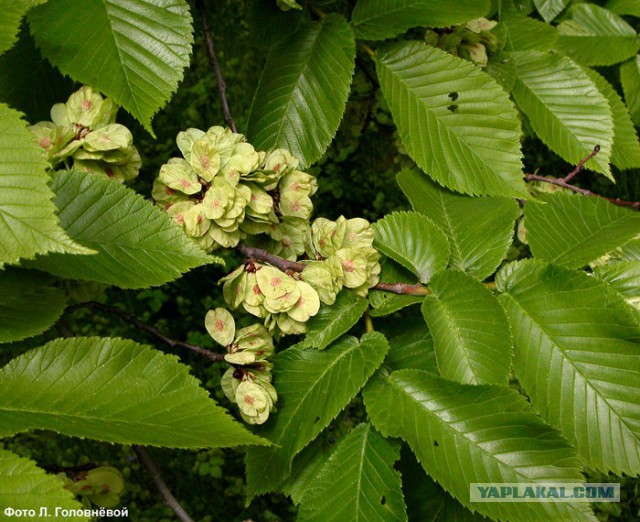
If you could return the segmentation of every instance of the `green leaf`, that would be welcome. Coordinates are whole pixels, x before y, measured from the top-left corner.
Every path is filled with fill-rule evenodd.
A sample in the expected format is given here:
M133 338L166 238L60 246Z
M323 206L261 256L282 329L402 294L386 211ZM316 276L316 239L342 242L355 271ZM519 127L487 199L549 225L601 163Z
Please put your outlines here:
M518 212L517 203L511 199L502 197L492 197L472 198L453 193L438 186L424 175L416 171L404 170L399 173L397 179L399 186L411 203L414 210L425 215L443 230L448 238L451 252L450 265L465 272L474 277L481 280L493 274L503 259L512 242L514 225Z
M317 315L312 318L308 323L308 330L305 338L297 347L304 349L310 348L324 349L341 336L352 328L362 316L368 305L367 300L358 296L353 292L349 290L344 290L339 293L335 303L331 306L323 305Z
M571 7L568 12L569 18L556 27L560 35L556 47L579 63L592 66L612 65L623 61L634 56L640 47L640 41L637 36L635 30L620 17L601 7L591 4L578 4Z
M505 48L508 51L525 51L529 50L550 51L554 46L559 36L557 31L553 26L530 17L519 14L514 8L514 12L508 12L502 22L506 30L507 37Z
M208 393L189 372L189 368L179 363L177 357L165 354L129 340L112 338L82 337L55 340L16 358L0 370L0 438L31 429L50 429L66 435L124 444L131 443L182 448L227 447L248 444L263 444L268 442L247 431L210 398Z
M520 143L520 128L516 111L506 92L489 76L469 62L423 43L404 41L386 46L380 51L376 65L382 91L388 104L406 150L419 167L442 185L457 191L477 195L498 195L526 197L522 174Z
M352 22L358 38L368 40L381 40L394 37L403 33L408 29L419 26L435 28L455 25L487 15L490 9L490 2L486 0L450 0L444 8L439 0L358 0L352 15Z
M302 522L329 522L333 521L368 522L377 520L381 522L406 521L407 515L401 488L401 476L393 467L399 456L399 445L388 442L366 422L353 428L329 458L304 496L298 514L298 519Z
M512 91L515 101L528 118L536 134L548 147L570 163L576 164L591 153L596 145L600 146L600 153L586 164L586 168L604 174L611 179L609 163L613 138L613 121L608 102L583 70L568 58L557 54L528 51L511 54L517 70L517 79Z
M7 509L20 510L35 510L39 516L42 507L47 510L47 520L56 521L79 522L87 522L90 518L83 516L56 516L56 507L60 510L81 510L82 506L64 486L62 480L46 472L40 468L31 460L21 457L9 451L0 449L0 482L2 486L2 495L0 495L0 513L6 513ZM3 520L13 520L10 515Z
M389 338L389 351L383 364L392 370L409 369L418 369L438 373L433 339L431 334L426 327L423 325L415 329L403 332L398 335Z
M56 208L51 200L53 194L47 185L48 177L45 170L48 165L32 135L18 112L0 103L0 269L5 263L14 264L21 259L33 259L35 255L50 252L70 252L78 254L86 254L92 252L73 242L58 225L58 220L54 213Z
M633 122L640 127L640 54L620 66L620 77L626 103L628 109Z
M285 148L302 161L302 166L309 166L321 157L333 139L345 109L355 64L355 41L352 29L343 17L329 14L320 21L304 23L294 35L283 39L273 48L268 58L254 98L248 125L248 136L253 145L261 149Z
M388 349L388 343L383 335L377 332L364 335L359 342L355 337L344 337L324 351L304 350L293 347L277 355L274 360L274 381L277 387L279 399L278 410L259 433L275 444L269 448L248 448L246 453L247 489L249 497L275 490L290 475L292 459L326 427L357 393L381 364Z
M533 0L537 10L542 17L546 22L550 22L560 14L568 4L569 4L570 0Z
M608 101L613 115L614 131L614 138L611 156L611 162L617 167L622 170L636 168L640 168L640 145L634 126L624 102L615 90L607 80L594 70L586 69L587 74Z
M417 304L422 302L424 296L402 295L384 291L374 288L369 291L368 296L369 302L372 308L370 311L371 317L385 316L412 305ZM398 264L386 257L381 260L381 271L379 277L381 283L394 283L398 282L412 284L416 283L415 275Z
M512 353L512 340L508 321L500 304L488 288L463 272L448 270L434 275L429 287L432 293L426 297L422 306L422 312L433 337L436 357L440 374L445 378L467 384L508 384L508 380Z
M35 9L29 15L32 34L41 53L65 74L82 83L88 84L101 91L133 115L152 135L151 118L171 98L183 76L183 70L189 65L193 35L192 22L188 4L183 0L57 0L49 0L46 4Z
M61 224L73 239L99 253L93 256L77 256L54 254L41 257L28 265L62 277L85 280L92 280L127 288L140 288L159 285L175 279L188 270L209 263L221 263L218 257L208 256L193 243L170 217L150 202L128 188L113 182L106 177L79 171L59 171L54 174L52 187L56 194L54 201L58 208Z
M636 302L640 302L640 261L636 260L626 260L611 263L593 268L594 275L607 283L626 300Z
M55 280L48 275L33 271L7 269L0 272L0 343L4 343L16 341L42 333L55 323L59 318L64 310L67 300L65 293L59 286L54 286Z
M549 262L572 268L579 268L618 247L623 245L640 233L640 213L612 204L601 198L583 196L579 194L553 193L539 198L546 204L527 204L524 209L528 243L534 256Z
M446 494L442 488L428 476L408 446L404 444L401 451L401 461L396 465L402 476L402 488L407 508L408 517L410 521L429 522L435 522L443 506Z
M0 55L9 49L15 44L21 23L23 18L29 9L39 4L46 2L48 0L11 0L3 5L3 11L0 20Z
M447 239L443 232L425 216L416 212L394 212L384 217L373 225L375 233L374 246L383 253L393 259L416 275L421 283L427 283L430 279L432 274L446 267L449 256L449 248Z
M574 450L556 430L543 423L520 394L505 387L492 385L465 385L445 380L427 372L416 370L400 370L372 381L364 390L365 406L373 424L385 437L402 437L410 446L426 472L466 507L497 520L522 520L547 522L551 520L596 520L590 513L588 504L549 503L469 503L469 484L480 482L543 482L547 481L582 482L583 478L579 470L580 464Z
M620 296L603 282L582 272L575 272L531 260L515 263L501 279L500 286L506 293L500 298L510 318L515 342L515 373L534 405L545 420L560 429L591 467L616 473L637 474L640 466L640 326Z
M631 15L636 17L640 17L640 1L636 0L610 0L605 6L605 8L614 13L620 15Z

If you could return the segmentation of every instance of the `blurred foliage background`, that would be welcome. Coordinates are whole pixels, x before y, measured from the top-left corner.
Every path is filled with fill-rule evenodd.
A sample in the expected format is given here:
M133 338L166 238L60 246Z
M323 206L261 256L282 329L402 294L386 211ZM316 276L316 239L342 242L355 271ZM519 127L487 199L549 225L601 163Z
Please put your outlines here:
M374 65L365 54L359 55L351 97L339 133L327 153L310 171L317 176L320 188L314 199L316 217L360 216L373 220L392 210L408 207L394 180L401 167L413 165L403 151L375 79ZM296 509L285 495L273 494L255 499L249 507L245 507L243 454L241 450L184 451L152 448L149 452L163 469L164 478L177 498L196 521L294 521ZM245 131L253 95L275 33L295 29L300 13L288 13L284 23L274 26L275 16L283 17L274 0L213 0L205 3L214 31L217 53L227 84L228 99L239 131ZM208 62L199 21L194 15L196 32L193 60L175 97L154 119L155 140L122 110L118 120L131 128L143 160L143 168L133 187L147 197L160 166L177 153L175 134L184 129L224 125L216 82ZM213 342L202 326L206 310L223 305L217 280L225 274L220 267L206 267L185 275L182 279L161 288L142 291L102 290L86 284L77 288L91 298L120 307L173 338L213 348ZM0 441L1 446L36 460L42 467L63 468L92 463L120 468L127 482L121 505L127 507L131 521L160 522L175 520L172 510L164 506L149 476L129 447L59 436L50 432L35 432ZM60 335L98 335L127 337L179 355L220 404L229 405L218 384L226 366L163 345L114 316L85 309L67 313L53 330L28 341L1 347L0 365L28 349ZM19 86L14 86L14 105L23 110L32 123L47 117L48 106L67 99L74 86L40 60L33 50L34 68L45 68L52 81L23 101ZM583 171L576 184L612 197L640 200L639 172L616 173L617 185ZM623 479L622 504L601 504L596 508L600 520L628 521L640 518L640 480ZM561 176L572 169L534 138L524 139L525 171ZM322 434L327 444L335 444L343 432L360 421L361 405L356 401ZM402 318L376 319L377 330L398 329L414 320L415 309ZM332 4L326 8L348 15L354 2L346 0L319 0L316 4ZM25 30L19 46L32 46ZM593 481L619 481L593 473ZM0 89L5 89L10 79L0 79ZM233 267L237 260L230 256L228 266ZM252 320L240 317L241 326Z

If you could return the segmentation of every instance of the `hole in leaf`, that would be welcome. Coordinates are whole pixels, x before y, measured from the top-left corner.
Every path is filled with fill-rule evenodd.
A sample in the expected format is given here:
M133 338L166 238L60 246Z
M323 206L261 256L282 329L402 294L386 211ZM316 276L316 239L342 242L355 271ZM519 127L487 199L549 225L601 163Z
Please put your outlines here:
M381 505L385 505L386 503L386 496L383 495L381 499Z
M328 443L330 444L334 444L336 440L335 437L331 436L328 439Z
M433 444L435 447L439 447L439 445L438 441L434 440L433 443Z
M457 112L458 110L458 105L456 104L452 104L448 106L447 105L447 109L451 112Z
M455 92L451 92L448 94L449 98L453 101L456 101L459 97L459 96L458 92L457 92L453 91Z
M319 422L320 418L319 416L315 418L314 423L314 424L318 422Z

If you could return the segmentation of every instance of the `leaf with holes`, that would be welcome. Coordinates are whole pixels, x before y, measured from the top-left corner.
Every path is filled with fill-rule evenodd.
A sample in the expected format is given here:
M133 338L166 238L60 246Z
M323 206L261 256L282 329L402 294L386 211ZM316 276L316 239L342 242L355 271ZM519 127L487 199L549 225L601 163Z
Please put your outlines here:
M433 338L438 367L443 377L466 384L508 384L508 380L512 353L512 340L508 321L500 304L488 288L468 275L454 270L440 272L434 276L429 286L431 294L425 298L422 308L423 314Z
M10 269L0 271L0 343L17 341L43 332L55 323L63 313L67 300L64 290L55 284L54 278L40 272Z
M621 62L634 56L640 47L640 42L634 29L622 18L599 6L590 4L578 4L571 7L568 12L568 18L558 25L557 29L560 34L556 47L579 63L591 66L600 66L611 65Z
M554 193L540 197L545 204L527 204L524 209L528 243L534 256L549 262L572 268L579 268L629 241L640 234L640 214L629 209L614 205L600 198L588 197L578 194Z
M586 69L587 74L608 101L612 112L614 127L614 139L612 147L611 162L617 167L622 170L636 168L640 167L640 145L637 134L627 108L618 94L608 81L598 73L591 69Z
M434 273L445 268L449 257L449 247L447 239L442 230L425 216L416 212L394 212L373 224L375 234L374 245L377 249L415 274L422 283L427 283Z
M172 219L153 204L131 190L110 180L106 177L79 171L59 171L54 174L52 187L56 194L54 201L58 207L61 224L74 240L98 252L95 256L77 256L54 254L40 257L28 265L62 277L74 279L91 280L126 288L140 288L159 285L175 279L188 270L209 263L223 263L219 258L208 256L193 243Z
M53 193L47 185L48 179L46 172L48 165L33 137L19 113L0 103L0 269L5 263L14 264L21 259L33 259L35 255L50 252L69 252L77 254L87 254L93 251L73 242L62 230L55 215L55 205L51 200Z
M403 33L408 29L419 26L433 28L454 26L487 15L490 9L490 3L486 0L450 0L445 9L439 0L358 0L352 14L352 23L358 37L367 40L380 40L394 37Z
M209 397L209 393L189 374L188 367L179 363L177 357L165 354L129 340L111 338L78 338L58 339L13 359L0 370L0 438L31 429L49 429L66 435L124 444L140 444L181 448L226 447L248 444L267 444L265 440L252 434L235 421Z
M559 267L532 260L513 263L497 281L499 289L504 292L500 299L511 321L515 347L514 371L534 405L546 421L559 428L590 466L607 472L637 474L640 466L640 327L630 309L617 293L603 282L582 272L575 272Z
M273 491L290 475L292 459L326 427L329 423L351 400L381 364L388 350L388 343L383 335L377 332L365 334L360 341L353 337L344 337L323 351L301 349L293 347L277 355L274 360L274 380L277 384L279 400L278 411L258 433L273 442L274 446L269 448L248 448L246 453L247 487L249 497Z
M304 23L295 34L280 41L272 50L268 58L255 95L249 119L248 132L249 140L259 149L287 148L301 161L303 166L309 166L321 157L333 139L345 109L355 64L355 41L352 29L343 17L329 14L320 21Z
M49 0L46 4L31 11L29 18L32 33L42 54L65 74L80 82L98 89L132 114L152 134L151 118L169 99L182 79L184 70L189 64L193 35L192 21L188 4L183 0L57 0Z
M81 511L83 506L75 499L73 494L64 487L64 483L57 477L46 472L37 466L34 461L24 458L4 449L0 449L0 484L2 484L2 495L0 495L0 513L8 514L6 520L12 518L8 513L9 508L19 512L35 510L40 514L42 507L48 511L47 519L53 522L86 522L90 519L85 516L66 516L58 515L59 510L65 510Z
M498 195L528 197L522 178L520 142L520 127L516 111L506 92L488 75L467 61L453 56L446 52L419 42L404 41L384 46L380 52L376 65L382 91L388 104L406 150L419 167L440 184L457 191L477 195Z
M469 503L469 484L480 482L583 482L579 461L572 446L553 428L543 423L535 413L522 395L505 387L493 385L466 385L452 382L420 370L400 370L374 380L367 385L363 394L366 409L375 428L388 437L400 437L408 443L427 473L466 507L497 520L521 520L546 522L550 520L596 521L587 503Z
M304 340L297 346L301 348L316 348L321 350L325 348L353 327L362 316L367 307L367 300L358 296L352 291L345 289L339 293L335 303L332 306L322 305L318 314L311 319L308 323L308 330Z
M525 114L538 137L553 151L572 164L576 164L591 153L596 145L600 146L600 153L587 163L586 168L599 172L612 179L609 164L613 139L613 121L608 102L583 70L568 58L560 55L535 51L511 53L512 59L517 71L517 79L512 90L513 97L520 108Z
M302 499L297 518L302 522L337 522L341 521L362 522L378 521L383 522L399 522L407 520L406 510L401 489L401 476L394 468L394 464L399 458L399 445L386 440L366 422L353 428L341 442L324 465Z
M398 174L397 180L400 187L411 203L414 210L425 215L443 230L449 240L450 250L450 265L476 278L481 280L493 274L505 256L513 239L514 224L518 213L517 203L512 199L501 197L470 198L452 192L440 187L419 171L405 170Z

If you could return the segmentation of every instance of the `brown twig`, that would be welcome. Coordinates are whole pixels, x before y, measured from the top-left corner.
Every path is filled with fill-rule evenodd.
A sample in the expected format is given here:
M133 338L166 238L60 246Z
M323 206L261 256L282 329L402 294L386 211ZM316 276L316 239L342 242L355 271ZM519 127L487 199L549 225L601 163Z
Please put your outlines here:
M160 469L143 446L133 445L132 448L138 457L139 461L146 467L156 487L162 496L165 504L173 510L178 519L184 522L194 522L178 501L172 494L162 476Z
M109 313L117 316L133 325L138 329L154 336L171 347L181 347L203 356L213 361L224 361L224 354L216 353L200 346L169 338L154 327L146 324L133 315L126 312L117 307L106 305L93 301L89 301L69 306L66 310L71 311L83 308L94 309Z
M380 282L371 288L377 290L379 290L402 295L425 296L430 294L430 290L425 286L420 284L394 283L384 283Z
M563 179L564 182L567 183L581 171L586 163L600 152L600 146L596 145L591 153L577 164L573 171L572 171L566 176Z
M237 132L236 126L231 114L228 102L226 96L226 85L216 54L212 31L202 0L196 0L195 5L197 10L199 11L208 54L209 62L215 74L220 95L225 120L233 132Z

